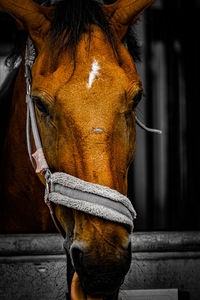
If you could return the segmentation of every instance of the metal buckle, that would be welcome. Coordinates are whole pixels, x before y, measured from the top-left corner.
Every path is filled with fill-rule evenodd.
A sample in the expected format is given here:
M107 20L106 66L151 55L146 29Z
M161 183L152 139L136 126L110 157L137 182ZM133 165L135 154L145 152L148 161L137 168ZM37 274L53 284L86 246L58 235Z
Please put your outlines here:
M28 80L26 91L26 94L30 96L31 94L31 85Z

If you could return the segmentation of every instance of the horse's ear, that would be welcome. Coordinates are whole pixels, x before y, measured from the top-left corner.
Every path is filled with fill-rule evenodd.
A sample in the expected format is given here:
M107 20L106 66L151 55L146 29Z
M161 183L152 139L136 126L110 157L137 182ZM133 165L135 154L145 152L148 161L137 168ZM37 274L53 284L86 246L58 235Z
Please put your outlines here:
M43 37L39 37L40 33L45 32L41 29L45 28L44 29L48 26L50 22L49 22L52 18L53 17L54 9L53 7L44 7L31 0L0 0L0 7L8 13L17 21L19 28L20 29L24 30L28 30L33 40L38 44L40 39Z
M147 8L152 4L153 4L155 0L118 0L112 4L103 6L103 9L111 25L111 26L117 34L120 39L124 37L129 26L133 25L146 8Z

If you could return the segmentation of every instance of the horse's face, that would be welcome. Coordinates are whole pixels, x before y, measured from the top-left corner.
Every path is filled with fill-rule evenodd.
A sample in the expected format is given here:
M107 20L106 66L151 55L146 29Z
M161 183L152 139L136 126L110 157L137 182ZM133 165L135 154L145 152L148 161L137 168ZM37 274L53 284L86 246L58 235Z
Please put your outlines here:
M28 28L38 54L32 70L32 95L36 105L36 112L37 120L45 155L50 168L54 171L65 172L89 182L107 186L125 195L127 191L127 176L128 168L133 158L135 149L135 106L140 98L142 91L141 83L131 56L121 42L130 24L134 23L140 15L155 0L118 0L113 4L102 7L109 22L117 37L116 49L118 53L117 60L105 34L95 26L91 27L92 32L90 46L88 52L88 35L84 34L78 44L76 59L76 65L73 73L73 63L67 50L55 59L53 53L57 49L50 49L45 43L46 33L50 27L53 8L48 9L35 4L35 2L26 0L25 5L32 13L25 14L20 5L16 6L13 14L21 27ZM55 211L58 219L66 233L65 247L75 269L72 285L72 299L86 299L83 293L94 296L110 295L106 298L111 300L116 294L123 279L129 268L131 260L130 232L122 225L76 211L72 211L60 206L56 206ZM42 182L43 177L39 175Z
M121 42L129 26L135 23L139 16L155 0L117 0L113 4L101 7L89 0L63 0L60 6L56 0L59 11L53 7L49 8L40 6L35 1L27 0L21 1L1 0L1 6L16 19L21 29L28 30L38 54L32 70L32 96L35 102L37 121L46 159L51 169L55 171L68 173L81 179L109 187L125 195L127 191L127 176L128 168L133 158L135 149L135 106L140 98L142 91L141 81L137 74L133 60ZM130 233L125 226L60 206L56 206L55 211L59 221L66 233L65 247L75 269L72 282L71 300L87 299L85 294L94 297L103 297L110 300L114 298L125 275L129 268L131 260ZM49 32L53 33L51 24L65 41L74 41L74 36L81 32L77 41L76 64L73 72L74 65L67 49L55 58L54 47L49 50ZM116 37L117 59L108 40L112 32ZM91 33L91 40L88 44L88 35L82 33L87 27ZM67 8L62 15L62 7ZM58 29L59 20L63 21ZM91 26L87 24L98 24L98 26ZM42 182L43 177L39 175Z
M67 173L87 181L107 186L125 195L127 191L127 176L128 168L133 158L135 147L135 113L134 108L135 102L142 93L142 86L131 57L121 42L118 46L119 57L121 64L118 63L112 49L100 29L94 27L91 42L89 56L87 50L86 38L84 35L78 47L76 68L72 77L70 78L73 67L67 52L60 59L52 72L51 53L45 49L40 53L33 67L33 80L32 95L35 100L37 118L45 154L50 168L57 171ZM70 217L71 241L68 245L75 269L86 291L91 294L110 293L114 292L119 286L129 268L131 260L130 233L121 225L75 211ZM56 211L58 218L65 230L69 227L69 218L67 209L57 206Z

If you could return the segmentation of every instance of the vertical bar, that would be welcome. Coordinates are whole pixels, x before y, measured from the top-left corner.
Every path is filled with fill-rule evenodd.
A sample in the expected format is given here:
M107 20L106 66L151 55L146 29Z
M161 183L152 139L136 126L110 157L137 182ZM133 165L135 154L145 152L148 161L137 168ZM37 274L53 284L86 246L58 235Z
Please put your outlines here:
M152 95L152 102L151 104L153 108L152 112L153 126L162 130L162 135L153 135L153 168L152 172L153 180L153 192L154 214L153 226L158 229L162 229L165 228L167 220L166 219L166 203L167 199L166 195L167 185L167 129L168 126L167 121L167 86L166 75L165 48L163 42L159 40L152 43L152 53L155 53L152 57L152 69L153 79L152 86L153 84Z
M138 217L135 223L135 230L143 230L148 227L147 220L147 206L146 191L147 179L146 174L147 170L146 159L146 153L147 149L146 144L146 134L140 127L136 127L136 149L134 163L132 168L133 176L133 187L134 203L138 216ZM145 70L146 68L144 58L144 50L146 46L146 42L144 38L145 34L145 18L143 14L137 26L136 30L138 38L139 45L141 46L141 56L142 63L137 64L137 70L142 80L143 85L145 90L146 83L145 80ZM145 120L145 108L146 104L144 98L138 106L136 114L141 120Z

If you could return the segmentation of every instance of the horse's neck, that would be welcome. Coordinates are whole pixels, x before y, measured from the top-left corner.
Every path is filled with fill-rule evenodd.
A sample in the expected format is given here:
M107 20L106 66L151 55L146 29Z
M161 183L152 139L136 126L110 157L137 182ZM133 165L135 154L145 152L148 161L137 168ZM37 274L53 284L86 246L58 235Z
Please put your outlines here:
M26 89L24 75L24 67L22 66L19 71L14 90L12 104L10 121L4 149L3 162L3 183L4 199L1 203L3 215L1 219L3 220L2 231L11 232L29 232L52 231L53 229L50 220L48 210L43 202L44 187L40 182L31 164L27 153L26 138L26 110L25 93Z
M16 81L14 90L13 95L9 125L6 139L5 143L4 156L4 163L3 161L4 169L4 173L7 180L12 181L14 185L18 186L23 187L24 184L22 184L25 178L25 173L28 172L29 176L33 177L33 171L31 167L27 157L26 142L26 112L25 93L26 89L25 84L23 73L23 65L19 71Z

